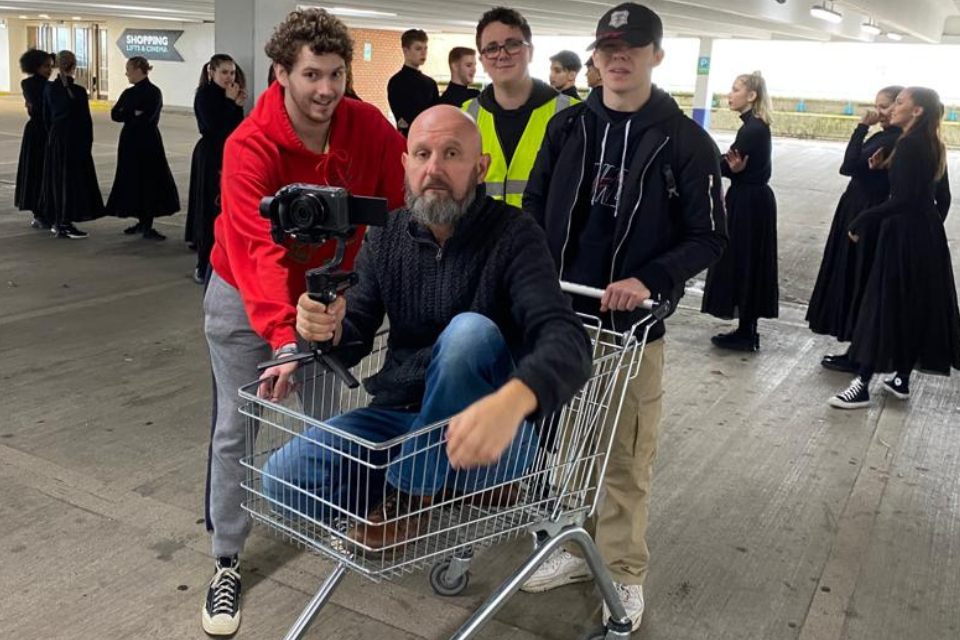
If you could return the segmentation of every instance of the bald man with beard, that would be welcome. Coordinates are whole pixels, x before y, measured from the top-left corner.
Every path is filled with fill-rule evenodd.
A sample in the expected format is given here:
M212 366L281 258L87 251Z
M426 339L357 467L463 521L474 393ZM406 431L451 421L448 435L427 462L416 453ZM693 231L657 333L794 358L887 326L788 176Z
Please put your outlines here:
M392 213L386 227L369 230L355 266L360 283L328 307L305 296L299 298L297 332L310 341L333 340L344 363L351 367L372 351L373 339L387 318L391 329L384 368L363 383L373 399L370 405L327 421L339 429L374 442L385 442L448 418L444 445L437 430L406 442L381 480L360 487L370 476L338 453L330 434L312 430L278 450L266 463L263 490L277 503L322 520L330 514L315 513L321 502L311 496L351 509L359 498L343 487L383 500L367 514L370 524L347 532L357 543L376 550L419 536L422 517L400 517L428 506L443 492L466 494L507 483L524 474L535 459L540 437L533 422L566 404L587 380L591 370L589 338L561 289L544 234L534 220L516 208L485 195L483 183L490 160L482 151L480 134L472 119L456 107L441 105L423 112L412 125L402 160L405 171L406 207Z

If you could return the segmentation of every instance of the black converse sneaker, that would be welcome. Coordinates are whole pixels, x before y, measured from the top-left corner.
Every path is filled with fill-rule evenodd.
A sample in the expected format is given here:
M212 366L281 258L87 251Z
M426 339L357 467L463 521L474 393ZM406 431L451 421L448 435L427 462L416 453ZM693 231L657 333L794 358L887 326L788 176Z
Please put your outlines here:
M906 400L910 399L909 381L899 376L895 376L895 377L885 380L883 384L885 391L900 400Z
M862 377L857 376L846 389L829 400L829 403L832 407L840 409L856 409L868 407L870 403L870 397L867 383L863 381Z
M228 636L234 634L239 627L241 614L240 610L241 588L241 583L239 571L239 560L237 556L218 558L216 565L216 573L210 583L202 612L202 628L208 634L214 636Z

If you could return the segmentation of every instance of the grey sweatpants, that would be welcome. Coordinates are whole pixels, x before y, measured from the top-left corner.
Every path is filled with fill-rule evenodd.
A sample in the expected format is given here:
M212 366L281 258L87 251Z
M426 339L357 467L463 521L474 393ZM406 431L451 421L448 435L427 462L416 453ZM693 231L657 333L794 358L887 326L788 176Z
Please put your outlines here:
M205 330L214 378L213 425L207 483L207 504L208 526L212 531L213 555L218 556L230 556L241 552L251 527L250 519L240 506L245 494L240 484L246 473L239 461L246 451L246 420L239 412L241 401L237 390L257 378L257 364L269 359L272 354L271 346L251 328L245 309L238 291L213 272L204 298Z

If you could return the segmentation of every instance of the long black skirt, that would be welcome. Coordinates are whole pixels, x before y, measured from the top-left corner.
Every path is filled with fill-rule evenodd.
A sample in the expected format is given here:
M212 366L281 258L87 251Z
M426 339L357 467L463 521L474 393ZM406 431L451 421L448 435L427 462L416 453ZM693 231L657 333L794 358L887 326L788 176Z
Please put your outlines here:
M225 141L202 137L197 143L194 149L191 165L189 203L185 241L196 243L198 255L197 268L204 272L207 266L214 241L214 224L221 211L221 176L223 160L223 152Z
M178 190L167 160L161 135L157 126L129 125L124 126L119 139L117 165L114 182L106 209L113 215L119 217L140 217L147 216L155 218L172 215L180 210L180 204Z
M30 119L25 126L20 151L15 191L15 206L22 211L31 211L38 216L43 217L40 206L44 160L47 142L47 133L42 123Z
M48 143L44 160L44 174L41 203L44 218L53 224L64 225L94 220L105 215L104 207L91 150L91 142L68 123L54 123L50 130Z
M852 181L838 203L823 255L816 283L809 303L806 319L812 331L819 334L835 336L841 342L849 341L856 322L856 314L871 267L877 239L868 234L857 243L851 241L847 232L850 222L863 211L887 200L886 194L869 194Z
M708 272L701 311L723 319L741 318L752 319L778 317L779 306L777 239L777 206L775 197L768 185L732 185L726 195L727 217L729 239L728 246L720 260Z
M960 315L950 253L943 225L935 208L931 206L927 211L908 212L888 218L879 226L875 260L865 287L862 301L852 338L850 353L851 358L880 372L903 372L914 370L949 375L951 368L960 370Z

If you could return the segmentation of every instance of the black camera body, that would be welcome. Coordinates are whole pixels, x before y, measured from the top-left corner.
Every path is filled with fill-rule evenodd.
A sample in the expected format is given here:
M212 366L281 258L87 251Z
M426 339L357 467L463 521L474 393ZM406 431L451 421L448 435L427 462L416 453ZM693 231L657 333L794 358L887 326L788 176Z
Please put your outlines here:
M285 186L272 197L262 198L260 205L260 214L271 221L271 233L274 241L279 245L289 236L306 243L320 244L332 238L346 239L353 235L357 225L384 226L387 221L387 203L385 199L354 196L344 188L298 183Z

